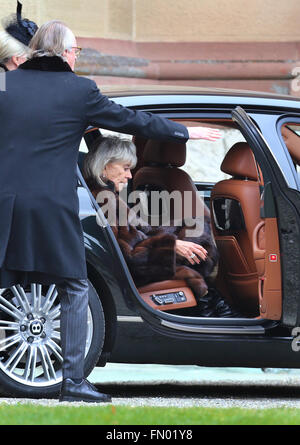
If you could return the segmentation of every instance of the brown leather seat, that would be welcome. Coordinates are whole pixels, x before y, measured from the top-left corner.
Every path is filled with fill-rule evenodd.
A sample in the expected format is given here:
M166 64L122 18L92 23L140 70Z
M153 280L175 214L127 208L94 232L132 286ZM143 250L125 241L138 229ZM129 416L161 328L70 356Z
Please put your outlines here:
M188 217L193 218L202 216L204 211L206 215L210 215L209 210L198 192L191 178L186 172L179 168L185 164L186 158L186 145L167 141L148 140L143 152L144 164L135 174L133 180L133 190L142 190L148 192L149 196L154 191L166 191L171 194L173 192L180 192L180 199L175 209L174 200L169 200L170 208L165 202L165 207L162 208L161 213L166 209L170 209L169 216L170 220L177 219L181 217ZM185 194L183 192L190 192Z
M133 180L133 190L141 190L148 193L149 205L149 215L159 218L155 220L161 225L163 210L169 210L166 216L170 221L181 219L185 217L193 218L202 216L204 211L207 216L211 214L198 192L190 176L184 171L179 168L185 164L186 156L186 145L172 142L152 140L148 140L143 151L143 165L135 174ZM193 293L184 280L168 280L164 281L151 283L138 289L142 298L152 307L159 310L171 310L189 307L196 306L196 300ZM180 193L180 197L177 207L172 199L168 201L158 214L153 216L151 202L151 192L159 192L166 191L171 194L173 192ZM178 303L160 305L155 303L153 296L165 295L182 292L185 296L186 300ZM191 192L185 195L184 192ZM149 219L149 224L153 221Z
M220 262L219 269L231 297L240 308L255 316L258 311L258 285L259 279L264 273L265 252L264 247L264 223L260 217L260 193L258 168L252 151L247 143L236 143L228 152L221 165L221 170L232 177L216 183L211 194L212 226L220 256Z

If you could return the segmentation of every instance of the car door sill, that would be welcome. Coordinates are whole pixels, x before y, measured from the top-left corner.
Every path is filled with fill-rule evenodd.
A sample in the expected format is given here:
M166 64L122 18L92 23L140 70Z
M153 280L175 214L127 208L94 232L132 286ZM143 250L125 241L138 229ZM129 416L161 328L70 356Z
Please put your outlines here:
M219 325L215 324L207 325L182 324L172 322L167 320L161 320L161 325L172 329L181 331L197 333L220 334L251 334L260 335L264 334L267 328L274 327L274 322L270 322L270 324L263 325L263 322L269 322L266 320L259 320L257 324L230 325Z

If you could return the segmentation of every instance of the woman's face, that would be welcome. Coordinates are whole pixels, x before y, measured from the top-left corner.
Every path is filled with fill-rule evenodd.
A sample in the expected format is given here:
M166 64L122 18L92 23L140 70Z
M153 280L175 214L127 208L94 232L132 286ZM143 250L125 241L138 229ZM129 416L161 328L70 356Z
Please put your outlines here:
M103 174L106 178L114 183L117 192L120 192L123 188L128 183L128 179L132 178L132 177L129 164L120 162L111 162L109 163L108 163L103 172Z

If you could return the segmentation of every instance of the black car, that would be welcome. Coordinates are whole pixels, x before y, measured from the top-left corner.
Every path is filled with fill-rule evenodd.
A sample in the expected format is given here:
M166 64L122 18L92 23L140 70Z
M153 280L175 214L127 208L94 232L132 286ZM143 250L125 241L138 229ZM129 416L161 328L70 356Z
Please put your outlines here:
M168 181L172 174L174 190L202 196L210 210L212 231L220 257L213 279L215 287L245 315L232 318L210 318L198 317L193 312L195 297L184 281L165 281L147 284L141 288L136 287L111 228L82 177L81 168L85 153L102 130L91 128L87 129L79 157L78 178L78 192L80 203L80 214L84 232L90 289L85 371L87 376L95 366L105 366L106 362L216 366L300 368L298 336L300 332L300 182L298 166L300 162L300 100L292 97L251 92L153 87L105 92L112 100L131 108L159 114L189 126L200 125L219 128L224 136L219 142L189 141L184 148L185 165L172 165L172 155L166 165L145 162L143 154L148 141L136 136L132 138L137 148L138 160L128 191L139 190L145 193L149 184L149 176L144 176L145 169L151 169L151 190L155 190L157 177L162 191L162 180ZM5 395L26 397L51 397L57 395L61 382L60 309L55 286L45 287L33 282L27 289L17 286L0 291L0 387ZM189 307L189 315L182 315L177 309Z

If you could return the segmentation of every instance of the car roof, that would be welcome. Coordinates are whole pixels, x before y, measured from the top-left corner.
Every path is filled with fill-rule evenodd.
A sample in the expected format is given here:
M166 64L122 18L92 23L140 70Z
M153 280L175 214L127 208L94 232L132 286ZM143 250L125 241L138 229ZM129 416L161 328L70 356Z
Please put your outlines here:
M182 86L154 85L127 85L123 86L116 85L100 87L102 93L115 100L127 106L149 105L178 104L183 102L188 104L199 103L238 105L281 108L300 109L300 98L295 96L264 92L247 90L211 88L205 88Z

